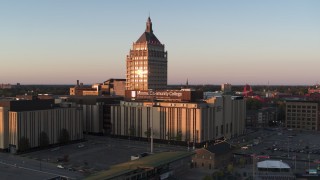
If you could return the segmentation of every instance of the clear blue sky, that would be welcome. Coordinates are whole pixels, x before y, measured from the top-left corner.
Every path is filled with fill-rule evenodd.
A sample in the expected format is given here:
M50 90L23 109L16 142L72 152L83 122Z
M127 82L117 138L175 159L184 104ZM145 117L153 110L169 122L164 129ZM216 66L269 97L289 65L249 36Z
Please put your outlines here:
M163 0L159 1L145 0L134 1L130 0L105 1L101 0L9 0L0 0L0 83L43 84L74 84L77 79L86 84L101 82L110 78L125 78L125 60L133 42L137 40L145 29L145 23L150 11L154 32L160 41L165 44L168 52L168 84L185 84L187 77L190 84L219 84L227 82L233 84L268 84L302 84L310 85L320 82L320 0L269 0L265 1L249 0L215 0L201 1Z

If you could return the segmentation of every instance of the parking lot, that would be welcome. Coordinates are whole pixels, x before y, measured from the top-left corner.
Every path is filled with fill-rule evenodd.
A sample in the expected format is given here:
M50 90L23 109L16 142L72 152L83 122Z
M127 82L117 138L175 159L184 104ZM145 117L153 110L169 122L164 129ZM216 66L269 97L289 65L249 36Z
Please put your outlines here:
M259 161L264 160L263 158L278 159L283 161L287 163L291 168L295 172L300 173L304 173L306 169L317 169L320 158L320 149L319 132L304 131L300 131L280 129L275 129L273 130L260 130L254 134L254 138L247 141L241 143L242 148L236 152L238 153L251 155L255 155L261 158L256 160Z
M55 165L57 169L63 169L66 171L76 171L81 173L85 176L99 171L107 169L111 166L116 164L125 162L130 160L131 156L143 153L144 152L150 152L150 143L143 141L131 141L127 139L118 139L101 136L88 136L86 141L79 143L33 152L21 155L21 156L26 157L32 159L40 159L44 162L47 162ZM173 151L180 150L187 151L187 147L174 146L170 145L158 144L154 144L154 152Z
M27 176L34 176L34 179L46 179L59 175L69 177L73 179L81 179L95 172L108 169L112 165L125 162L130 160L132 156L146 152L150 152L150 143L145 141L134 141L127 139L118 139L101 136L92 136L88 135L85 142L78 143L17 155L1 154L2 158L0 169L1 169L0 177L10 177L10 179L17 179L11 172L19 172L19 175L23 174ZM248 171L248 175L252 170L252 160L251 155L262 155L271 159L279 159L289 164L294 172L304 173L306 169L313 169L317 168L316 160L320 160L320 142L318 138L320 134L318 132L294 131L277 129L273 130L265 130L251 131L248 135L228 140L229 143L242 147L247 147L237 150L237 153L245 154L249 155L249 160L246 165L242 170ZM187 147L162 144L154 144L154 152L173 151L188 151ZM258 162L265 159L257 159Z

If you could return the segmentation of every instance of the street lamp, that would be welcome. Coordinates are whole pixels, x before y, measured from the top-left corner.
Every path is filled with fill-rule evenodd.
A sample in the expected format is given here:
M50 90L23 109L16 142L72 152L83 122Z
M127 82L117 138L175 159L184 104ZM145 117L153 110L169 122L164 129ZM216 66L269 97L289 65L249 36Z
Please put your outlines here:
M147 105L149 108L150 106L150 112L151 110L150 117L151 115L150 122L150 144L151 142L150 149L150 153L153 154L153 113L154 101L152 97L152 103L151 105Z
M151 132L150 136L151 145L150 150L152 155L153 153L153 103L152 101L152 105L150 109L151 109L151 113L150 124L150 134Z

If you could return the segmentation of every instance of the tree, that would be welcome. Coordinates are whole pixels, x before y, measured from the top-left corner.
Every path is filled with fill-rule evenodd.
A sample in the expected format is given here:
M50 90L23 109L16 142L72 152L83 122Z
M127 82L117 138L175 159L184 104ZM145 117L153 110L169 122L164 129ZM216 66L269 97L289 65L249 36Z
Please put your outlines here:
M42 131L40 134L40 140L39 144L40 142L40 147L45 147L49 145L49 138L46 132Z
M211 179L213 178L208 175L205 176L201 179L204 180L213 180Z
M244 167L245 161L245 160L242 156L239 161L241 167Z
M144 133L146 137L147 135L147 138L150 138L151 134L151 128L148 128Z
M182 139L182 132L180 131L178 131L176 137L176 141L181 141Z
M30 148L29 139L25 137L21 137L18 144L19 151L25 151Z
M255 99L250 98L246 100L246 105L248 110L256 110L261 109L262 106L262 102L256 99Z
M231 174L232 173L234 168L232 164L228 164L227 168L227 172Z
M66 129L62 129L60 132L60 135L58 139L59 141L59 143L64 144L68 142L69 142L70 138L69 140L69 134L67 130Z
M129 136L135 136L135 129L132 125L129 129Z

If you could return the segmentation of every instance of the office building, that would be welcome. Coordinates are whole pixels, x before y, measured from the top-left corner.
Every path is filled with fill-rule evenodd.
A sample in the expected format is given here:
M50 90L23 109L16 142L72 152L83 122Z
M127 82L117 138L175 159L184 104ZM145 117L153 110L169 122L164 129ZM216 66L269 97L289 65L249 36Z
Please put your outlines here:
M66 140L70 141L83 139L83 123L82 109L74 107L66 107L64 108L55 106L53 99L49 99L41 100L38 99L34 100L4 100L0 101L0 129L1 133L0 140L0 149L6 149L10 148L14 152L21 149L25 150L31 148L39 147L44 145L40 139L42 138L45 133L46 141L45 145L61 143L60 137L63 133L67 134ZM20 146L24 143L24 147Z
M79 80L77 80L77 83L75 87L71 87L70 90L70 95L81 96L94 96L101 95L101 84L94 84L90 87L84 86L83 83L79 83Z
M111 135L118 136L125 136L139 138L149 138L152 133L154 139L172 141L172 140L186 143L193 146L206 142L224 137L229 138L243 134L245 125L245 100L241 97L227 95L210 97L204 101L203 92L192 89L171 90L166 88L167 84L167 52L165 52L164 47L153 33L151 19L148 17L146 30L138 40L134 43L129 55L127 57L127 77L125 97L125 101L121 101L119 105L111 105Z
M131 50L130 51L128 56L127 54L126 65L127 70L126 73L126 90L134 90L165 89L167 86L167 52L165 51L165 47L157 38L153 32L152 23L149 16L146 23L146 30L135 43L134 42Z
M242 97L228 96L221 97L215 97L206 102L188 101L175 102L167 101L121 101L120 106L111 106L112 135L123 136L130 136L146 138L148 137L148 132L152 128L154 133L153 137L156 139L165 140L173 140L189 142L190 146L212 140L222 138L222 137L229 138L243 134L245 125L245 102Z
M45 133L48 138L48 144L55 144L62 143L60 139L63 129L68 133L67 141L71 141L83 139L82 113L81 109L73 108L56 108L52 109L43 110L23 111L9 111L9 147L17 149L15 150L20 150L21 139L28 139L29 144L28 148L33 148L41 146L41 142L40 139L41 133Z
M125 96L125 93L126 79L110 79L106 81L101 85L101 90L103 95L120 96Z
M320 129L319 126L320 126L319 119L319 102L311 101L287 101L286 104L286 117L285 126L288 128L293 129L310 130L314 130L318 131Z
M111 115L110 113L111 105L119 104L121 99L122 101L124 97L114 96L116 97L110 96L69 96L71 97L66 97L64 102L62 102L62 104L66 104L71 103L73 107L74 106L81 108L82 108L83 122L83 129L84 133L97 134L103 134L107 135L111 133L111 118L110 120Z
M225 83L221 85L221 91L225 93L230 93L232 90L232 85L227 83Z

